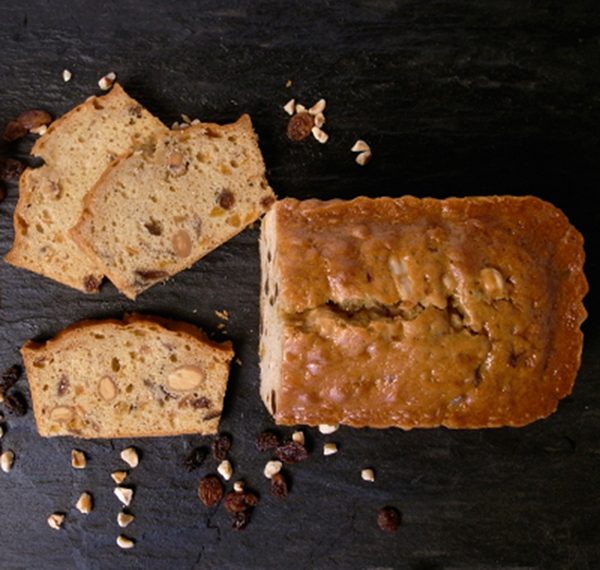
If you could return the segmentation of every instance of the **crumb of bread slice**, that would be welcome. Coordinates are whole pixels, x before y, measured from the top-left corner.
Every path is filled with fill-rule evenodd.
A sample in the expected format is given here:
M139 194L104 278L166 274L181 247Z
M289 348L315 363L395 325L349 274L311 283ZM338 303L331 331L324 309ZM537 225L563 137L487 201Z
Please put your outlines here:
M114 162L85 198L85 206L80 220L71 233L80 246L122 293L132 299L149 287L191 266L199 259L240 232L264 213L276 199L265 177L265 167L249 115L243 115L236 123L222 126L205 122L182 130L172 131L158 138L155 145L134 151Z
M81 216L84 195L96 182L109 164L132 147L146 144L168 129L124 91L120 85L115 84L109 94L90 98L54 122L32 148L32 154L45 162L41 167L25 169L19 184L19 200L14 213L15 242L5 259L11 264L37 273L79 290L87 292L97 292L103 277L101 269L81 251L68 232Z
M72 325L45 343L29 342L21 349L30 386L36 422L39 434L46 437L68 435L83 438L111 438L179 435L188 433L205 434L216 433L220 419L233 351L230 341L219 344L209 340L196 326L163 318L141 315L130 315L121 320L84 321Z

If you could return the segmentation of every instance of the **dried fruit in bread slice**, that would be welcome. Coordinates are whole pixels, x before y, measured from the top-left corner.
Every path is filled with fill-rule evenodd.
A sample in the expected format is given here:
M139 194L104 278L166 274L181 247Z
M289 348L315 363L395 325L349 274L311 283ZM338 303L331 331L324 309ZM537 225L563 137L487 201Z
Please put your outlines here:
M42 437L68 435L84 438L109 438L176 435L189 433L210 434L217 432L233 353L230 341L218 344L208 340L198 328L188 324L152 317L133 315L122 320L86 321L70 326L54 338L42 344L30 341L21 349L29 381L38 431Z
M180 131L173 131L159 138L154 147L137 150L113 163L87 197L82 217L72 233L76 240L120 291L132 299L152 285L188 268L199 259L238 233L264 213L275 199L265 177L265 166L249 116L245 115L231 125L199 124Z
M111 91L103 96L90 98L53 123L33 147L32 154L45 160L43 166L25 171L20 180L20 197L14 214L15 242L5 259L11 264L35 272L82 291L96 292L103 277L102 270L78 248L68 232L78 220L83 208L83 198L111 162L135 145L149 144L158 134L169 130L128 94L116 83Z

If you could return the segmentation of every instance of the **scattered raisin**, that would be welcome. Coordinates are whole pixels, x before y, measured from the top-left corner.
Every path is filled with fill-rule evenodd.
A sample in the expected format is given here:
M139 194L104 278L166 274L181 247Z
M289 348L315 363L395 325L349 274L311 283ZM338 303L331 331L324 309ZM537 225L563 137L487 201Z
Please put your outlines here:
M7 181L14 181L18 179L24 170L25 168L24 164L20 161L16 159L12 158L0 158L0 180Z
M220 207L226 210L231 209L234 205L235 201L235 197L233 193L229 190L223 189L217 198L217 201Z
M263 431L257 438L255 443L258 450L262 452L277 448L281 444L279 437L275 433L268 431Z
M24 416L27 411L27 405L25 400L23 396L19 393L14 392L4 396L3 404L6 410L11 414L17 416Z
M236 530L244 530L250 521L251 516L249 511L241 511L243 512L238 512L234 515L232 524L232 528Z
M69 379L64 375L62 375L57 388L57 392L58 396L62 396L68 391L70 384Z
M226 510L231 513L235 513L242 512L254 507L258 504L259 500L257 496L250 492L243 491L241 492L232 491L225 496L224 505Z
M285 463L296 463L307 459L308 453L304 445L297 442L292 441L278 447L277 448L274 453L279 460Z
M209 475L201 479L199 484L198 495L202 503L207 507L212 507L218 504L221 500L223 496L223 486L219 478L214 475Z
M284 476L280 472L274 474L271 478L271 492L276 498L281 499L287 497L288 493L288 488L287 483Z
M52 116L47 112L43 110L30 110L22 113L17 117L16 121L28 131L52 123Z
M12 142L24 137L28 134L28 129L27 129L17 121L11 121L6 124L3 134L3 139L8 142Z
M401 515L399 511L394 507L390 506L385 506L379 510L377 518L377 522L380 529L385 532L392 533L396 531L400 525L401 521Z
M18 365L13 365L7 369L3 372L0 381L0 390L5 393L9 390L16 384L19 379L21 375L21 367Z
M209 408L211 403L209 399L205 397L200 397L191 401L191 406L196 409L204 409Z
M190 472L200 467L205 460L208 453L207 447L197 447L193 449L184 461L184 465Z
M92 275L89 275L84 278L84 288L86 292L94 292L98 291L99 287L100 287L101 281Z
M287 135L290 140L295 141L301 141L309 136L314 125L314 120L313 116L305 112L294 114L290 119L287 128Z
M231 439L229 435L225 434L220 434L213 442L212 446L212 450L214 458L218 461L222 461L226 459L229 451L231 447Z

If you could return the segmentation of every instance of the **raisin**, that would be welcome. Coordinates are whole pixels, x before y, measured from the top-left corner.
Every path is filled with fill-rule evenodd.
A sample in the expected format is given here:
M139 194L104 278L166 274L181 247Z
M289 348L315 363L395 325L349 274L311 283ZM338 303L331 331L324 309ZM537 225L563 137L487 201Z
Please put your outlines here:
M27 404L23 396L19 393L13 393L4 396L3 404L6 410L11 414L17 416L24 416L27 411Z
M98 291L101 283L99 279L98 279L92 275L89 275L84 278L84 288L86 292L94 292Z
M309 136L314 125L314 117L308 113L303 112L293 115L290 119L287 128L287 135L290 140L295 141L300 141L307 138Z
M10 158L0 158L0 180L7 181L14 181L18 179L24 170L25 168L24 164L20 161L16 159Z
M257 438L255 443L258 450L262 452L277 448L281 444L279 437L275 433L268 431L263 431Z
M277 447L274 453L279 460L285 463L296 463L307 459L308 453L306 449L302 444L292 441Z
M254 507L258 504L259 500L257 496L250 492L243 491L241 492L232 491L225 496L224 506L227 511L233 513L242 512Z
M17 117L16 122L18 123L28 131L52 123L52 116L47 112L43 110L30 110L22 113Z
M231 447L231 439L229 435L225 434L221 434L213 441L212 448L213 455L216 460L221 461L225 460Z
M261 206L264 208L268 208L275 202L275 198L272 196L268 195L268 196L263 197L260 201Z
M230 191L225 189L221 191L221 192L217 198L217 201L220 207L226 210L230 209L234 206L235 200L235 195Z
M202 503L207 507L214 507L220 502L223 496L223 485L217 476L209 475L201 479L199 484L198 495Z
M241 512L235 513L232 524L232 528L236 530L244 530L250 521L251 516L249 511L243 511Z
M19 379L21 375L21 367L18 365L13 365L7 369L3 372L0 381L0 390L5 393L9 390L16 384Z
M396 531L400 525L401 521L401 515L399 511L394 507L390 506L385 506L379 510L377 518L377 522L380 529L385 532L392 533Z
M275 473L271 478L271 489L272 495L279 499L287 498L288 492L288 488L287 483L284 476L280 473Z
M57 394L58 396L62 396L69 390L70 384L69 379L64 375L62 375L58 385L57 388Z
M190 472L198 468L202 465L205 460L208 453L207 447L195 447L189 454L184 461L184 465Z
M209 399L205 397L200 397L191 401L191 404L193 408L198 409L204 409L209 408L211 403Z
M12 142L24 137L28 134L28 130L22 125L16 121L11 121L5 125L3 135L3 139L8 142Z

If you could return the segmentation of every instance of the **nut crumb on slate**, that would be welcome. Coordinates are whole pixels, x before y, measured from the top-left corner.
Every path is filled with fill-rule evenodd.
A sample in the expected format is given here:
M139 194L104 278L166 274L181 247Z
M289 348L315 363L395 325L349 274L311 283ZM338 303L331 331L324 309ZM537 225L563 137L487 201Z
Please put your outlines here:
M68 69L64 69L62 73L62 76L63 80L65 83L70 81L72 77L72 72Z
M71 466L75 469L83 469L87 466L87 461L85 453L74 448L71 452Z
M257 436L255 443L257 449L262 452L277 448L280 444L280 440L278 436L274 433L270 431L265 431Z
M292 441L280 446L275 450L274 455L280 460L285 463L296 463L307 459L308 453L305 447L297 442Z
M133 540L123 535L119 535L116 540L116 542L119 547L123 549L129 549L133 548L135 544Z
M323 455L327 456L335 454L339 451L338 450L337 444L329 442L324 444L323 449Z
M318 427L320 433L326 435L331 434L335 432L339 429L339 424L329 425L331 424L320 424Z
M287 498L288 492L288 488L286 480L282 473L279 472L273 475L271 479L271 489L272 495L279 499Z
M326 104L326 100L322 98L316 102L308 111L311 115L317 115L321 113L325 110Z
M98 84L101 90L107 91L112 87L116 79L116 75L114 72L110 72L99 79Z
M217 469L218 473L222 476L224 480L228 481L233 474L233 468L229 460L224 459L218 466Z
M293 83L291 79L288 79L285 84L286 89L291 87Z
M0 467L4 473L9 473L14 465L15 455L12 450L7 450L0 455Z
M296 114L307 113L307 110L305 106L299 103L297 103L296 106L296 111L295 109Z
M370 151L365 151L357 155L355 160L357 164L363 166L367 164L370 161L372 154Z
M202 465L206 458L208 451L206 447L202 446L193 448L184 461L184 465L188 471L192 471L198 468Z
M314 116L314 125L319 128L320 128L324 125L326 121L325 117L323 113L318 113L318 114Z
M294 115L296 107L295 100L295 99L291 98L283 107L284 111L290 116Z
M111 477L116 484L119 485L127 478L129 472L120 470L121 471L115 471L111 473Z
M120 502L126 506L130 506L134 493L132 489L120 486L118 486L114 489L114 493L120 501Z
M225 460L229 451L231 447L231 437L226 434L219 434L213 442L212 447L212 451L213 455L216 460L221 461Z
M243 491L245 487L245 483L243 480L239 480L234 482L233 487L234 491L239 493Z
M61 513L53 513L48 517L47 522L49 526L53 529L57 530L61 529L65 518L65 515Z
M93 507L93 499L91 494L87 492L83 492L80 496L75 506L82 514L89 514Z
M369 482L374 482L375 480L375 475L373 469L369 468L365 468L361 470L361 476L362 480Z
M379 510L377 518L377 523L380 529L385 532L392 533L396 531L400 525L401 521L401 515L399 511L394 507L390 506L385 506Z
M364 152L369 152L371 151L370 147L364 140L360 139L358 139L354 144L352 148L351 147L351 152L355 152L359 153Z
M295 430L292 435L292 439L293 441L302 445L305 445L305 437L304 433L300 430Z
M298 112L299 105L296 107L297 113L290 118L287 129L287 136L292 141L300 141L305 139L310 135L314 125L314 118L306 112Z
M224 493L223 485L217 476L213 475L208 475L200 480L198 490L198 496L202 503L207 507L213 507L221 501Z
M272 461L267 462L264 468L263 473L266 478L270 479L276 474L280 472L282 468L282 462L280 461L270 460Z
M48 129L47 125L40 125L42 126L32 128L29 132L33 134L41 136L45 134L47 134L46 133Z
M134 447L128 447L121 452L120 456L122 460L128 464L131 468L135 468L139 463L139 455L137 451Z
M327 142L330 136L326 133L320 128L316 126L312 126L311 132L316 140L320 143L323 144Z
M135 517L131 514L122 511L118 513L117 518L118 527L125 528L134 521Z
M219 310L215 310L214 313L217 317L223 320L229 320L229 314L227 310L225 309L224 309L220 311Z

